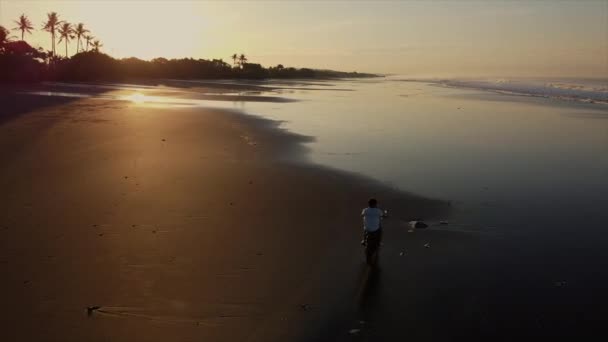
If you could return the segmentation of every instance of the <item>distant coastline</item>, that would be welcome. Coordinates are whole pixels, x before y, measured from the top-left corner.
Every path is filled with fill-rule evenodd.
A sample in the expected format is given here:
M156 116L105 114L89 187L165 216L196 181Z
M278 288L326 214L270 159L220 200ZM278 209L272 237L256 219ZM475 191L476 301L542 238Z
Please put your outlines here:
M132 57L131 58L117 59L97 50L80 52L68 58L64 57L52 56L38 49L33 48L23 41L17 41L5 45L0 51L0 82L7 83L27 83L45 81L81 82L140 80L161 79L166 78L190 80L245 79L325 79L382 77L384 76L369 73L349 72L303 68L285 67L281 64L264 68L261 64L245 62L232 65L220 59L198 59L188 58L174 59L158 58L148 61Z

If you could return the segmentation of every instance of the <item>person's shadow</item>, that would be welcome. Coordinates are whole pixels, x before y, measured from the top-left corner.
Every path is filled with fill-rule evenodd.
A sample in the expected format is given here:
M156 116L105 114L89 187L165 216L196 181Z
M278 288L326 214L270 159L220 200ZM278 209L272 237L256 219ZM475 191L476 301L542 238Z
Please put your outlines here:
M362 274L360 286L357 297L358 301L358 311L364 315L370 313L375 303L381 283L381 270L379 266L370 267L366 265L362 270Z

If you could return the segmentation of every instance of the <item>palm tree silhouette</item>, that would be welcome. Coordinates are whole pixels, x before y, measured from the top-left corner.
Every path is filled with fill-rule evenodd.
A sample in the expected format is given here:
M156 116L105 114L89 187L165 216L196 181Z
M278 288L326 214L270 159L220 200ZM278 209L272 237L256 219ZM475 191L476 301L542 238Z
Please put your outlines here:
M55 33L57 28L60 23L58 14L55 12L49 12L51 13L47 13L47 22L43 23L43 30L44 30L50 33L52 38L52 54L54 57L56 53L55 46Z
M237 66L238 56L235 52L231 57L233 61L233 65L236 67Z
M30 34L31 34L31 30L35 27L33 27L31 21L23 13L15 22L18 26L12 29L17 31L21 31L21 39L23 42L24 38L24 33L26 32Z
M96 37L94 37L90 35L84 35L83 38L85 39L86 43L86 50L84 51L88 51L89 50L89 46L90 42Z
M4 47L4 45L10 41L9 33L10 35L10 33L5 27L1 26L0 27L0 51L2 51Z
M242 68L244 66L247 61L247 59L245 55L243 54L242 53L239 57L239 62Z
M75 37L71 34L75 33L70 23L63 21L58 29L58 33L60 34L60 39L58 43L61 43L64 39L65 41L66 53L66 57L68 57L68 44L69 40L74 38Z
M76 36L77 40L77 54L80 50L80 47L81 37L84 37L87 32L88 34L89 30L84 28L84 24L83 23L79 23L74 29L73 32Z
M95 40L92 44L92 50L95 52L99 52L99 49L103 46L100 42L99 40Z

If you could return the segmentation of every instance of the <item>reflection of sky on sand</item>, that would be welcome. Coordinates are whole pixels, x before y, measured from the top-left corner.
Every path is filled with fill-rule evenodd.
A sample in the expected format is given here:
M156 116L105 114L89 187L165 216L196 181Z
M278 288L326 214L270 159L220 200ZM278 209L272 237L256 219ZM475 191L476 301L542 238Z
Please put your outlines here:
M36 95L45 96L53 96L64 97L81 98L85 98L92 97L92 95L69 92L46 91L28 91L26 92L19 92L22 94Z
M133 93L135 94L128 95L123 97L123 99L136 103L143 103L146 101L147 97L146 95L139 93Z
M32 95L98 99L103 100L110 100L127 101L134 105L161 108L178 108L199 107L206 108L211 107L218 108L234 108L235 104L247 102L263 101L270 102L289 102L289 99L272 96L268 96L263 92L256 91L232 92L213 93L197 92L180 92L173 90L176 94L182 96L173 96L167 95L165 88L160 92L143 89L121 89L120 91L108 93L83 93L63 91L25 91L20 93ZM161 92L164 95L154 95Z
M115 90L132 90L139 91L149 89L159 89L155 86L142 85L128 84L127 83L123 84L110 83L102 84L76 83L52 82L43 82L42 84L46 86L53 87L60 87L81 89L90 90L94 89Z
M597 120L608 115L608 108L600 104L585 104L549 99L496 94L479 90L436 86L423 82L358 81L342 80L322 91L312 90L320 85L297 84L307 90L273 88L273 82L266 83L268 90L243 88L239 89L214 89L211 93L201 89L125 87L101 94L89 94L85 92L51 91L31 92L38 95L80 97L126 101L132 106L162 108L217 108L232 109L281 121L283 127L293 132L316 137L310 144L310 160L319 164L364 174L411 192L452 201L459 209L450 220L449 229L500 231L502 226L525 220L530 223L516 225L520 229L541 224L531 217L531 213L546 220L542 223L556 225L579 217L597 217L598 204L608 195L608 184L605 180L608 169L608 120ZM556 210L562 215L549 214Z
M98 94L91 94L67 92L45 91L29 91L20 93L24 94L46 96L68 97L77 98L86 98L104 100L112 100L127 101L137 105L154 105L158 107L186 107L203 106L202 101L178 99L179 98L172 98L165 96L156 96L148 95L138 92L132 93L128 95Z
M233 103L233 108L283 122L283 128L315 138L310 144L310 159L316 163L368 175L407 191L452 201L459 209L452 218L448 229L500 231L505 227L522 229L564 225L577 217L587 217L590 221L606 217L608 213L601 214L598 205L608 194L608 183L605 178L608 173L608 121L598 119L608 116L608 109L605 105L573 102L555 99L501 95L480 90L438 87L425 82L353 81L335 81L338 88L350 88L351 92L325 91L294 91L289 96L299 101L287 104L252 102ZM493 101L485 100L492 95Z
M177 98L173 98L166 96L161 96L147 95L140 92L136 92L131 94L122 96L116 96L116 100L128 101L135 105L144 106L149 106L159 108L165 107L169 108L186 107L204 106L202 101L190 100L186 100Z

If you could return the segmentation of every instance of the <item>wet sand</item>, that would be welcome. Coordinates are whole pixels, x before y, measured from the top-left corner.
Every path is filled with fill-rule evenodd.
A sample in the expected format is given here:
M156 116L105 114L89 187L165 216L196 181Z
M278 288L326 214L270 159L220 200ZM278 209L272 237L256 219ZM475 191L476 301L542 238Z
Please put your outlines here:
M364 313L378 312L363 309L373 298L373 277L363 263L359 241L361 233L359 212L369 196L377 196L393 215L386 228L386 244L382 257L385 266L403 261L400 250L409 247L408 255L425 254L423 243L435 233L434 246L469 238L434 231L409 233L403 222L413 218L438 219L450 208L444 203L412 196L364 178L307 164L304 143L312 138L295 135L276 128L278 123L228 111L194 108L160 108L109 99L79 99L7 94L2 95L2 116L0 120L0 181L2 213L0 217L0 268L4 298L2 341L276 341L352 337L348 332Z
M21 95L5 90L0 95L0 205L0 266L4 304L0 319L3 323L0 339L10 341L388 341L400 340L443 341L480 337L501 342L529 337L562 339L600 330L608 315L605 291L607 258L605 233L576 230L590 218L575 218L572 230L547 233L521 221L527 232L475 231L457 222L441 225L451 208L447 203L417 197L358 176L309 164L305 143L315 138L292 134L278 128L278 123L231 111L178 106L163 102L148 104L117 100L132 92L110 88L96 88L85 93L102 96L91 98ZM389 211L378 270L371 271L363 262L359 213L369 196L376 196ZM405 221L423 218L432 226L410 232ZM224 90L211 89L207 92L222 95ZM162 96L165 89L148 94Z

